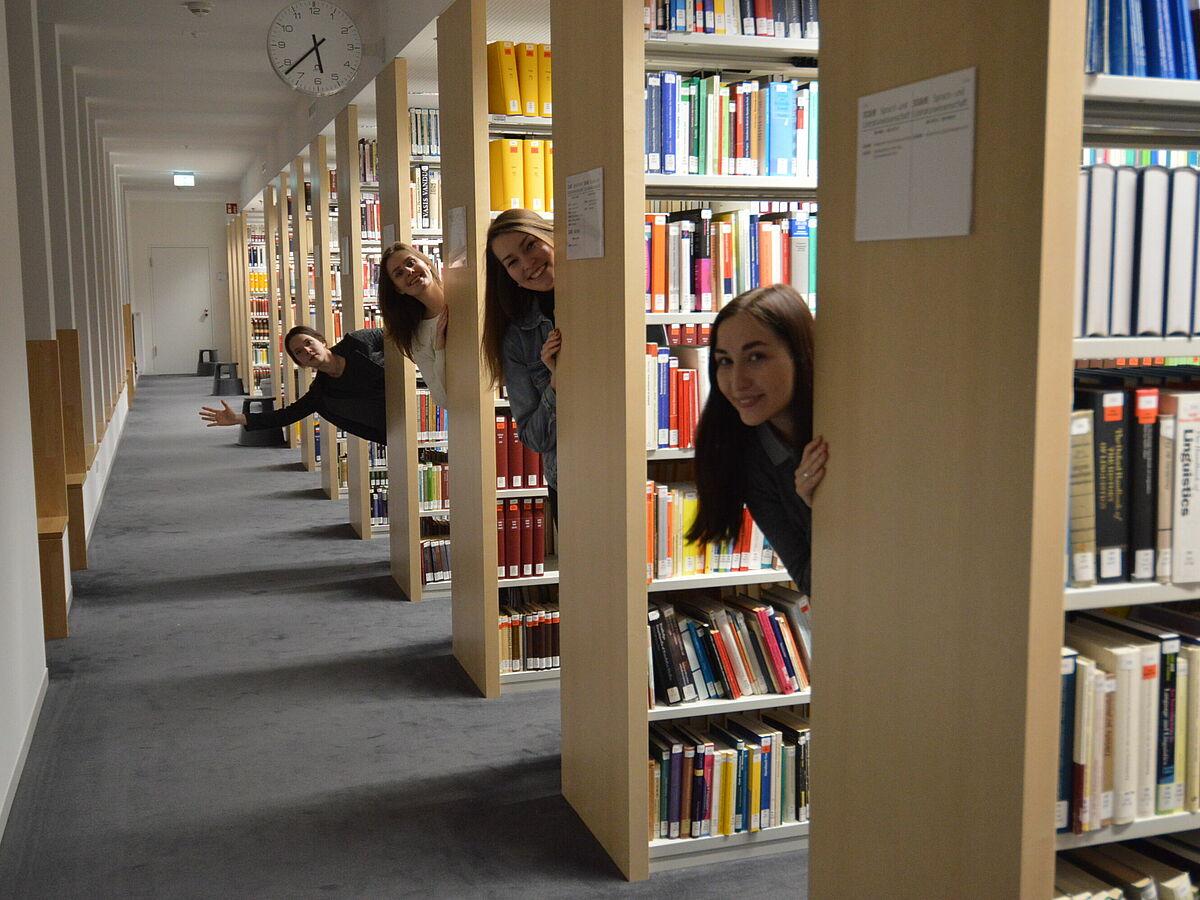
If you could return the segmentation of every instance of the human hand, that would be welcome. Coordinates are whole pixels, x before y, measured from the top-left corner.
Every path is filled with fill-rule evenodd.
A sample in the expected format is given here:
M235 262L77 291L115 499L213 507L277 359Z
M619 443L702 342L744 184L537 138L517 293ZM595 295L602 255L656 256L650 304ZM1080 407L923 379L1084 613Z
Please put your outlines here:
M447 335L448 331L449 307L447 304L442 310L438 317L436 328L434 350L444 350L446 346Z
M551 387L556 390L556 373L557 357L561 347L562 337L560 329L554 329L549 334L540 352L540 358L551 374Z
M199 413L200 417L206 421L208 427L244 424L244 417L240 414L233 412L226 401L222 400L222 409L202 407Z
M798 495L811 507L814 495L825 474L825 467L828 457L828 445L822 436L817 436L805 446L800 463L795 472L795 488Z

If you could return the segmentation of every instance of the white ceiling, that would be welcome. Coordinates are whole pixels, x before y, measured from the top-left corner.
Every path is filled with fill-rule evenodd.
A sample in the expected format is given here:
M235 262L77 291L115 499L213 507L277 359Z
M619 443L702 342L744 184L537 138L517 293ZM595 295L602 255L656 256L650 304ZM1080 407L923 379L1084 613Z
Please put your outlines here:
M85 100L121 185L128 191L171 191L171 172L181 169L196 174L194 195L249 204L267 182L296 157L319 131L331 132L331 120L349 102L357 102L364 131L374 125L373 79L386 61L401 54L409 61L410 105L437 105L435 19L451 0L340 0L339 5L357 21L364 40L364 56L358 79L342 94L316 100L293 91L274 74L265 51L270 20L291 0L210 0L212 12L198 17L188 10L185 0L38 0L38 16L44 42L49 28L56 34L63 77L73 77L79 97ZM549 41L549 0L490 0L489 40Z

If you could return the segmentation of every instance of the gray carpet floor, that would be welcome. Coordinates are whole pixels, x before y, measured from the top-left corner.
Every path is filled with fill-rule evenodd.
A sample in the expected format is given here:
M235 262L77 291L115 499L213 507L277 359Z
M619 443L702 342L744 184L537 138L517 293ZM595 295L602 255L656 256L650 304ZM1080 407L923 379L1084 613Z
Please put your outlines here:
M559 793L558 691L550 687L482 701L451 656L449 601L399 602L388 574L386 540L357 541L345 519L345 504L324 500L317 474L302 471L295 450L236 447L236 429L204 429L196 414L209 386L201 377L143 377L139 386L90 548L90 569L76 573L70 638L48 643L50 686L0 850L0 898L128 898L477 897L566 898L612 896L803 896L807 855L798 853L655 874L647 883L627 884Z

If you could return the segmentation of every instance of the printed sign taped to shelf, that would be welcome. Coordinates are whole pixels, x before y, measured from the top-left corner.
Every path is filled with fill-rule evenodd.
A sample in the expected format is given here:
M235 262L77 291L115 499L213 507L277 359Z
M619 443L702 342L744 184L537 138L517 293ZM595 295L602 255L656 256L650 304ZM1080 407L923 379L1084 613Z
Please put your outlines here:
M603 168L596 168L591 170L567 176L567 259L604 258Z

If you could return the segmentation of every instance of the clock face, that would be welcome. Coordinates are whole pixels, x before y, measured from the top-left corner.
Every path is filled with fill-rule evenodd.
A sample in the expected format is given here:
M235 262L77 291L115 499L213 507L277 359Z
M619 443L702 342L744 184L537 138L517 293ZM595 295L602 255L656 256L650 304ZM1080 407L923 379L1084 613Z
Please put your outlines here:
M270 26L268 37L268 53L274 69L281 79L294 89L310 95L321 96L333 94L349 86L356 76L362 58L362 41L355 22L340 8L322 0L294 3L280 11Z

